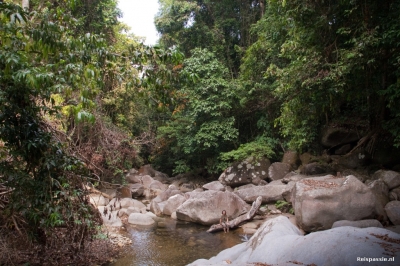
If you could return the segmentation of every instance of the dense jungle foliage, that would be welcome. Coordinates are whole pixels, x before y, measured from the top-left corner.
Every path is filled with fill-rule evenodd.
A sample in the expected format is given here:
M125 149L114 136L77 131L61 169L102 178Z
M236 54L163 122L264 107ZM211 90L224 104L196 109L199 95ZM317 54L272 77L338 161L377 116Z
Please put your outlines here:
M41 264L46 258L47 251L56 248L61 250L49 255L55 264L60 260L68 264L88 264L90 259L77 252L88 246L87 242L99 233L98 227L102 222L97 212L88 202L88 188L104 180L119 182L115 177L121 176L123 170L140 163L137 152L140 141L146 142L149 137L135 138L133 125L145 120L140 117L153 107L148 102L149 93L163 95L159 86L153 85L161 76L172 81L173 66L182 56L176 50L147 47L137 41L137 37L124 34L127 27L116 20L120 14L115 0L74 1L30 1L28 8L23 9L19 4L8 1L0 1L0 244L3 251L0 257L0 264L10 259L3 231L12 228L23 237L28 237L42 246L37 263ZM139 100L133 102L134 97L144 94ZM150 89L146 90L141 86L145 82ZM147 129L145 124L140 134ZM157 63L163 68L156 68ZM140 72L144 78L140 79Z
M160 43L165 47L177 46L185 55L183 71L199 78L190 85L181 84L175 90L183 101L176 104L169 121L157 130L161 149L154 159L157 164L164 167L168 166L178 172L205 167L210 172L218 173L226 166L225 162L243 159L251 155L266 155L270 158L279 158L284 149L316 152L322 129L328 126L337 126L356 129L363 138L362 145L372 154L379 141L389 146L400 146L400 110L395 103L399 100L400 26L399 19L400 4L397 0L380 3L375 1L341 0L309 1L305 0L233 1L186 1L162 0L160 12L155 20L157 28L161 35Z
M45 243L48 232L60 226L71 229L71 243L83 243L82 239L95 233L96 218L87 202L87 186L101 181L120 182L125 170L148 162L171 175L198 170L208 175L217 174L230 163L251 156L279 158L284 150L315 151L321 132L325 127L334 125L356 129L363 138L362 144L372 153L379 140L395 147L400 147L400 70L400 2L393 0L381 2L369 0L258 0L210 1L159 0L160 9L154 21L161 37L157 46L145 46L137 36L128 33L128 27L117 20L125 10L117 10L117 0L73 0L57 1L31 0L27 9L23 10L20 1L0 1L0 223L6 227L22 231Z

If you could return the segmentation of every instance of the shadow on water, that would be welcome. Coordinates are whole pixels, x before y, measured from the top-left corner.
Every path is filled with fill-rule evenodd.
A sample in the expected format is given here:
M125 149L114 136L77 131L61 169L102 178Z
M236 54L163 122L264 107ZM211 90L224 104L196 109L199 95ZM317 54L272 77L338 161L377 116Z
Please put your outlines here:
M205 231L210 227L207 227L191 223L180 222L169 218L166 218L155 227L137 227L131 226L127 228L128 235L132 240L132 244L129 253L115 261L111 266L176 266L185 265L194 261L200 258L208 259L225 249L241 243L240 236L234 230L228 233L220 232L212 234Z

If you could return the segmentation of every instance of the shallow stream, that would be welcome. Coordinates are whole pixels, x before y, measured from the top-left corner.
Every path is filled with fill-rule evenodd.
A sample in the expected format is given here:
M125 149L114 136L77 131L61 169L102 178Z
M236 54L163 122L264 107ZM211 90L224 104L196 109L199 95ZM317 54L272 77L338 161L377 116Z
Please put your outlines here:
M149 227L129 226L127 229L127 234L132 240L132 244L127 253L110 265L113 266L176 266L185 265L194 261L200 258L208 259L225 249L241 243L241 237L238 230L227 233L219 232L211 234L206 232L209 227L174 220L170 218L166 218L161 220L157 226Z

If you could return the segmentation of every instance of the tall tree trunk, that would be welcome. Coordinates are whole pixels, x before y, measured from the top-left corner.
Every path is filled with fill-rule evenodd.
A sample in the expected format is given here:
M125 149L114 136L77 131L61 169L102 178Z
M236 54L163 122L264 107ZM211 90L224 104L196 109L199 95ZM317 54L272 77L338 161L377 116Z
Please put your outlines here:
M261 12L261 17L263 17L265 12L265 0L261 0L259 1Z
M29 0L22 0L22 8L25 10L29 10Z

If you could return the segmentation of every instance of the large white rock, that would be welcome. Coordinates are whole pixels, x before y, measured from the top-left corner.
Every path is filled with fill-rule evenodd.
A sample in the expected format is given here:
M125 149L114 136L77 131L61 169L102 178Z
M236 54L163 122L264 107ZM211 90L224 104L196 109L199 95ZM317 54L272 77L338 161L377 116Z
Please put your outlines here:
M152 200L150 204L150 211L156 215L157 216L161 216L162 214L162 210L158 203L156 201Z
M149 175L145 175L141 176L141 182L145 188L149 188L150 184L155 180Z
M232 219L246 212L250 209L249 205L239 197L233 193L229 192L213 191L209 190L204 192L190 192L185 195L190 197L181 205L176 209L177 219L187 221L208 225L218 223L221 215L222 210L226 210L228 217Z
M136 225L151 225L155 224L155 221L153 219L153 218L146 214L138 213L133 213L129 215L128 219L128 223Z
M385 221L386 219L386 213L384 210L385 205L389 202L389 191L388 187L383 180L379 179L375 180L368 185L368 186L374 194L376 198L376 211L377 215L380 215Z
M110 200L106 198L99 194L89 194L89 199L92 204L97 207L102 206L106 206L108 203L109 201Z
M176 212L174 212L171 214L171 218L175 220L177 220L177 217Z
M257 160L253 157L251 157L241 162L237 162L232 165L225 170L220 176L218 180L225 186L237 187L243 185L251 183L258 185L262 181L260 180L265 180L268 176L268 169L270 165L270 161L268 159L264 158Z
M153 200L153 201L160 202L168 200L171 197L178 194L182 194L182 192L174 185L170 185L168 188L156 197Z
M262 196L262 202L265 203L274 203L279 200L283 200L284 199L282 195L290 188L287 185L283 184L279 185L273 184L272 185L268 184L269 185L260 186L256 186L240 189L234 192L237 195L242 199L248 203L252 203L256 200L258 196Z
M376 211L376 200L375 196L371 190L354 176L348 176L344 178L337 178L328 174L328 176L309 178L303 179L297 182L294 189L293 205L297 223L304 231L309 232L327 229L330 229L335 221L344 220L351 220L353 221L374 218Z
M171 197L167 200L165 205L163 209L163 213L166 215L172 215L172 213L176 211L178 207L186 201L186 198L182 195L178 194Z
M400 173L394 171L388 170L379 170L375 172L373 176L375 179L379 179L378 178L384 181L390 190L400 186Z
M225 250L208 260L202 259L197 260L189 265L194 266L230 265L234 266L253 265L295 266L302 265L370 265L377 266L383 265L393 266L398 265L400 258L400 244L397 243L400 239L400 235L385 229L372 227L368 228L340 227L324 231L311 233L305 236L303 236L299 229L290 222L289 219L283 216L266 221L248 241ZM394 259L394 261L364 261L368 258L383 259Z

